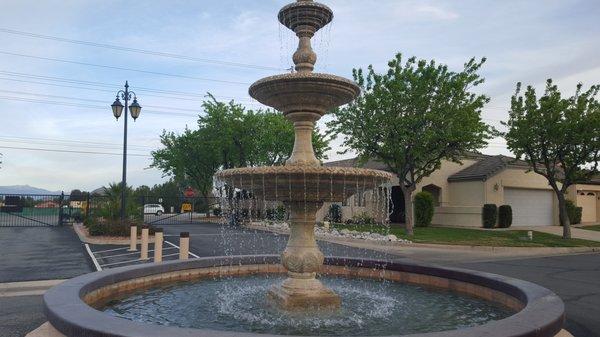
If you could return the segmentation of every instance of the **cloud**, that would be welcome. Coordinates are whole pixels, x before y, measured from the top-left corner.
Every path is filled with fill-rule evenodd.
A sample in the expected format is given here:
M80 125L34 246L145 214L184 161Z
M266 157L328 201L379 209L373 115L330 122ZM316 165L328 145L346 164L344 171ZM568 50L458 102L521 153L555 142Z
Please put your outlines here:
M418 5L415 9L416 12L424 15L431 18L439 20L454 20L460 17L456 12L442 8L442 7L431 5Z

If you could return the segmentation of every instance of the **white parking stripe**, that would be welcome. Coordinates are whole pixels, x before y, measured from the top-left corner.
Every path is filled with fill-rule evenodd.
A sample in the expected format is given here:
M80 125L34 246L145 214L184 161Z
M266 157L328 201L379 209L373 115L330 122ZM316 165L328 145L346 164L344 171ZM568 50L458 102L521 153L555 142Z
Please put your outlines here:
M97 271L102 271L102 267L99 264L91 250L88 244L87 243L85 244L86 250L91 258Z
M178 250L179 248L180 247L166 240L164 242L172 246L177 248ZM189 250L189 255L190 255L196 258L199 258L199 256L195 254L190 251Z

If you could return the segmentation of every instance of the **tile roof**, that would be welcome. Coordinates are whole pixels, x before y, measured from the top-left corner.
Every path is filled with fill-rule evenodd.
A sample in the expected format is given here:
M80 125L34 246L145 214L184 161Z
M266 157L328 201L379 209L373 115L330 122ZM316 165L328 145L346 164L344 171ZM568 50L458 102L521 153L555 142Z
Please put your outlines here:
M508 167L515 168L527 169L530 167L527 162L510 157L501 155L497 155L495 156L488 156L458 172L448 177L448 182L465 181L484 181L500 172Z
M507 167L519 168L524 169L530 168L527 162L510 157L501 155L492 156L473 152L465 154L464 159L468 159L477 160L477 162L448 177L448 181L468 181L485 180L497 174ZM325 166L360 167L390 171L386 164L372 159L367 161L364 165L358 165L358 158L353 158L342 160L324 163Z

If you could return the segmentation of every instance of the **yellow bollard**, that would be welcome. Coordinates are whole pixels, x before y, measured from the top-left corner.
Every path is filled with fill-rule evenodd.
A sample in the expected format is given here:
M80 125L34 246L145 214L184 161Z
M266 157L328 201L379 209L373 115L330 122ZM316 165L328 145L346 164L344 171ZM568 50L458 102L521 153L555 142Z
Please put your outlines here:
M154 263L158 263L162 262L163 238L163 230L162 228L159 228L155 229L155 233L154 254Z
M187 260L189 255L189 232L181 232L180 235L180 246L179 259L182 260Z
M128 251L137 251L137 225L133 225L133 223L130 227L130 247Z
M147 225L143 225L142 228L141 250L140 260L147 260L148 258L148 253L149 233L149 228Z

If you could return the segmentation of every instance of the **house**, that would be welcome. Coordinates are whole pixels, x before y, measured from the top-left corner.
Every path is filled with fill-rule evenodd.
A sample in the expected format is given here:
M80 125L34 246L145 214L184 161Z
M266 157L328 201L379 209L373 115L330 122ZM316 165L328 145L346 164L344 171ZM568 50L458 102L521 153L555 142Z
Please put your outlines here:
M476 153L470 153L462 159L461 164L443 160L440 168L418 184L416 191L427 191L433 195L435 206L433 224L448 226L463 226L480 227L483 204L489 203L499 205L507 204L513 207L513 226L543 226L558 225L558 200L544 177L529 170L529 166L526 162L502 155L487 155ZM583 208L582 222L600 222L600 178L585 184L572 185L568 190L566 198L574 201L576 205ZM391 191L390 222L400 223L404 221L404 198L400 188L398 179L394 178L387 187ZM369 199L369 195L358 198L354 195L342 204L342 216L344 220L362 212L375 213L361 199ZM359 164L357 158L326 163L325 166L340 166L355 167ZM384 170L388 170L384 163L371 160L361 167ZM317 214L317 220L322 221L332 203L326 203Z

